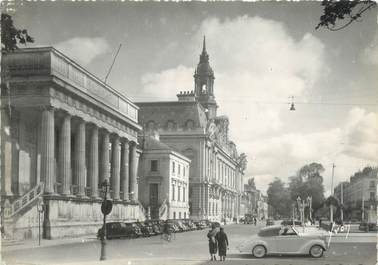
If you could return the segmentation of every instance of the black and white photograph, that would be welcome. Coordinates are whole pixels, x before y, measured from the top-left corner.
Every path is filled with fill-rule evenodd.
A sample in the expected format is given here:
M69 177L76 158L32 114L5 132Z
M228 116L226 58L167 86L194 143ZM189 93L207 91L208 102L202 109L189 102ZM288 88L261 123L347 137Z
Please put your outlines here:
M378 6L374 0L272 1L38 1L1 1L1 66L0 135L1 223L0 265L204 265L209 264L258 265L377 265L378 107Z

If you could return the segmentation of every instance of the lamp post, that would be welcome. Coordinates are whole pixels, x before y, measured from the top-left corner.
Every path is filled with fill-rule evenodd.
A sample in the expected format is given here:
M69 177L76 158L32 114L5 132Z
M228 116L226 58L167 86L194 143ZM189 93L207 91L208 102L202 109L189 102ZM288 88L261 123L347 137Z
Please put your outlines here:
M309 208L309 218L311 222L312 225L312 198L313 197L309 196L307 198L307 205Z
M110 186L108 179L106 179L102 182L101 186L104 194L103 199L102 205L101 206L101 210L103 214L103 226L101 236L101 253L100 260L106 260L106 215L107 215L111 212L112 208L112 201L107 199L107 196L108 190Z
M39 196L37 205L38 217L38 237L39 247L41 244L41 225L40 218L41 220L41 215L44 211L45 210L45 206L43 202L43 198Z

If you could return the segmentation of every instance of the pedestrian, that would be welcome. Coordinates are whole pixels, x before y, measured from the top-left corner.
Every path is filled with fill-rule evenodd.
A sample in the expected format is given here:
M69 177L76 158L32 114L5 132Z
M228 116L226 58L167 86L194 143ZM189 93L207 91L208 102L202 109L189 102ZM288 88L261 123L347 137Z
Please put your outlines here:
M254 223L255 227L257 223L257 218L255 216L254 218Z
M216 235L216 240L218 244L218 253L221 261L225 261L227 251L229 243L228 240L226 233L224 232L224 228L222 227L218 233Z
M217 247L217 243L216 238L217 232L215 224L212 224L211 229L208 233L207 235L209 242L209 251L211 258L212 262L214 260L216 260Z

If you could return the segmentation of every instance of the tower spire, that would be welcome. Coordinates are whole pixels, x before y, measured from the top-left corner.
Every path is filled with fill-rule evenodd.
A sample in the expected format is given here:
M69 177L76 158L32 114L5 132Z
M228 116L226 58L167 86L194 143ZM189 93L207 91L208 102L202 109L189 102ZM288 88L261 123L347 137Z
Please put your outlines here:
M206 50L206 39L204 34L203 41L203 48L202 53L207 53Z

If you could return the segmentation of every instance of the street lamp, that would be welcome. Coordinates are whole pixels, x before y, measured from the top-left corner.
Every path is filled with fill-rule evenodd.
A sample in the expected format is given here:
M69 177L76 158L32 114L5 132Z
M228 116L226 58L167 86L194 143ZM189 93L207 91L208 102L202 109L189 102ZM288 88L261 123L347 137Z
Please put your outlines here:
M45 204L43 203L43 199L44 198L40 197L39 196L37 205L38 217L38 237L39 247L41 244L41 223L40 225L41 214L44 212L45 208Z
M106 260L106 215L107 215L111 212L112 208L112 201L107 199L107 195L110 185L108 179L105 179L102 183L101 185L104 196L103 197L103 201L101 206L101 210L103 214L103 226L101 236L101 253L100 260Z

